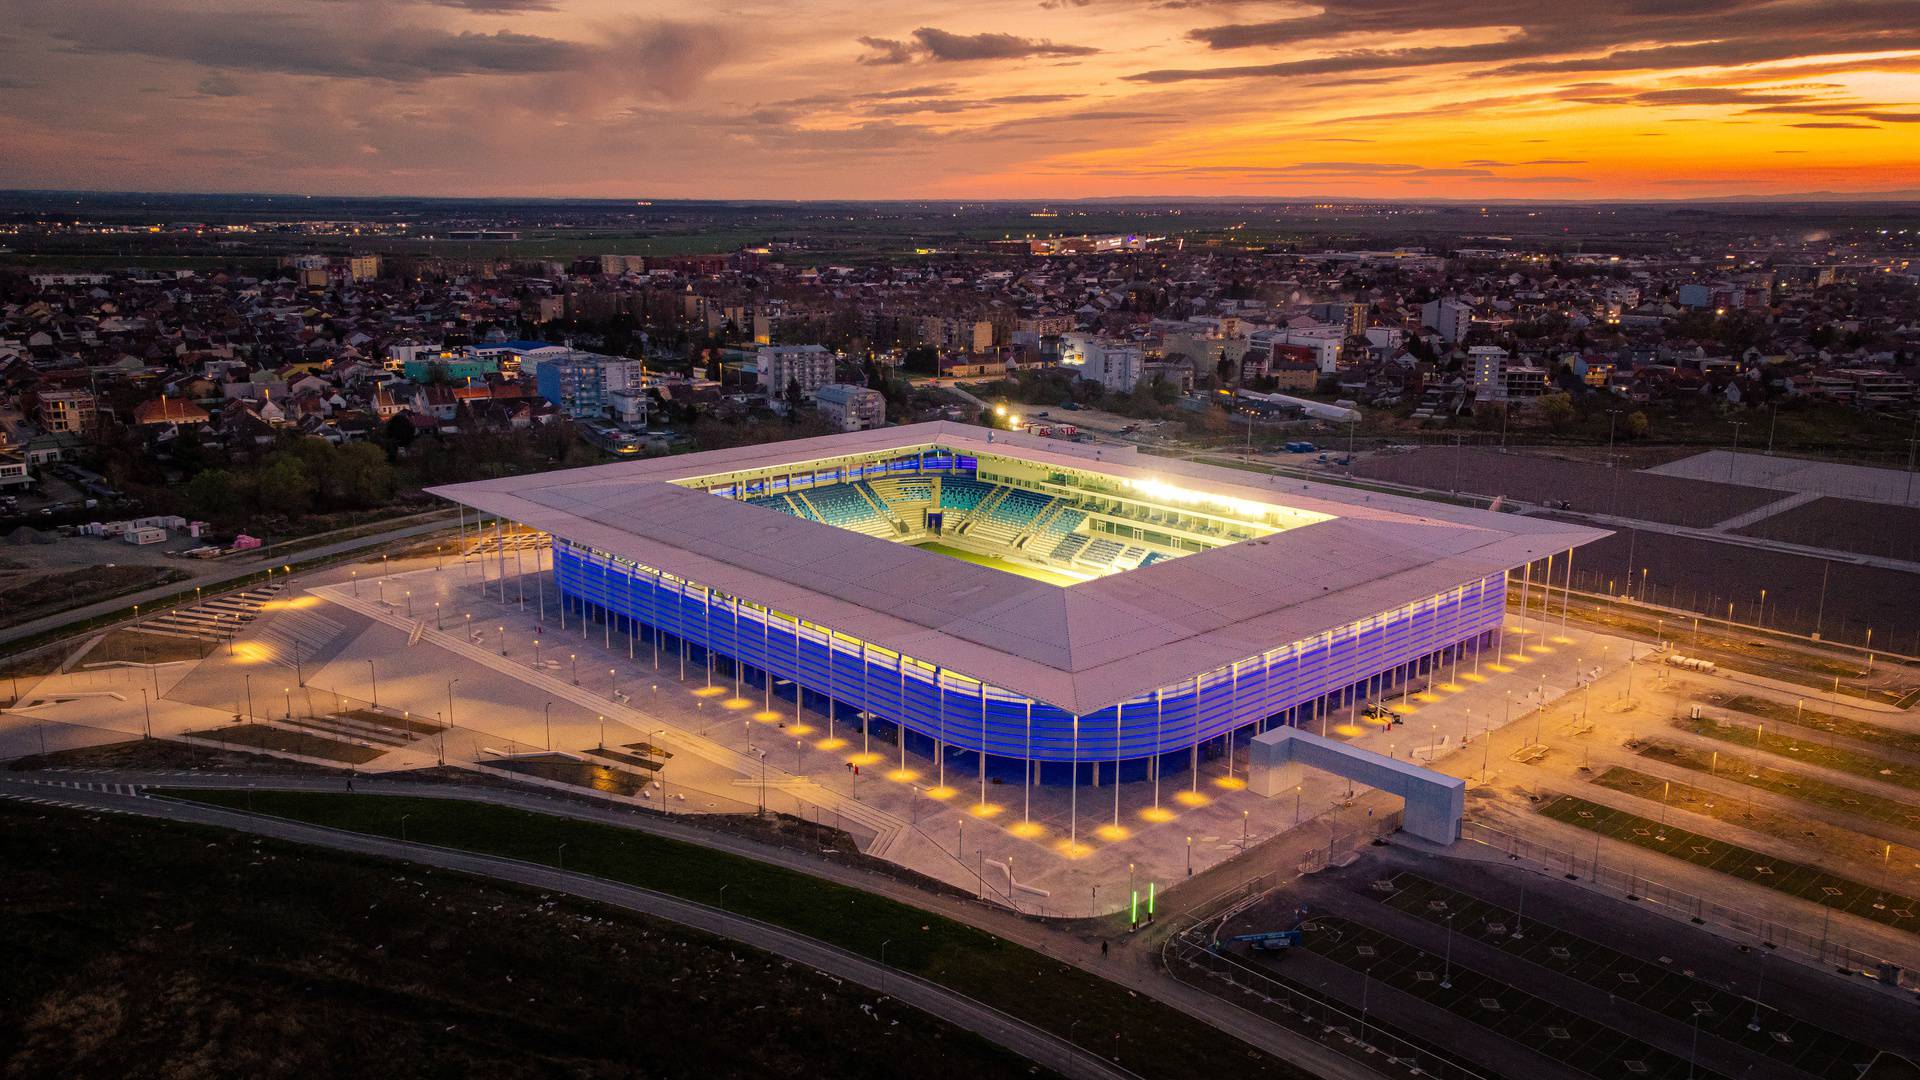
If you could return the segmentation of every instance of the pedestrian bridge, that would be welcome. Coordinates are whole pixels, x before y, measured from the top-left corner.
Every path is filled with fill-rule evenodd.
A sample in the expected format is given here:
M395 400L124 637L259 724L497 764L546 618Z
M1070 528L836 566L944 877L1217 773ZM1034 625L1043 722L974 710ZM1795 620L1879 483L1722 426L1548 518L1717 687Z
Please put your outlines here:
M1252 739L1249 789L1268 798L1285 793L1301 783L1301 769L1313 768L1400 796L1405 801L1403 832L1441 845L1451 844L1460 837L1464 806L1464 780L1323 737L1288 725L1271 729Z

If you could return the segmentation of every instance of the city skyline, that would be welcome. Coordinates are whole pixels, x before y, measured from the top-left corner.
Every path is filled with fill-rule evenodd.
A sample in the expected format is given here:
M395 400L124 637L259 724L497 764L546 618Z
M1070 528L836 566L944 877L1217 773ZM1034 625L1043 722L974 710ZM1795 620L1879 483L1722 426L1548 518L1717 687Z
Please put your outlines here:
M1172 196L1288 198L1607 200L1882 192L1912 187L1920 93L1920 37L1901 2L1797 3L1725 0L1675 12L1638 0L1560 7L1513 1L1464 8L1428 0L1306 4L1192 0L1024 0L962 7L922 2L870 13L853 4L660 6L642 20L602 0L289 0L264 10L229 4L24 1L0 47L10 73L0 80L0 135L12 148L0 173L2 187L547 197L1052 199Z

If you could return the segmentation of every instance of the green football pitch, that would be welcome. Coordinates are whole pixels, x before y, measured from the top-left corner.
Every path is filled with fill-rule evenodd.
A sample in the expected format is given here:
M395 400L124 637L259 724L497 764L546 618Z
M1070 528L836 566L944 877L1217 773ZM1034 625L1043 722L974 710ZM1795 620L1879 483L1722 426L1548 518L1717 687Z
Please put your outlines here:
M1042 568L964 550L936 542L929 542L913 545L918 548L1004 572L1060 586L1074 585L1081 579Z

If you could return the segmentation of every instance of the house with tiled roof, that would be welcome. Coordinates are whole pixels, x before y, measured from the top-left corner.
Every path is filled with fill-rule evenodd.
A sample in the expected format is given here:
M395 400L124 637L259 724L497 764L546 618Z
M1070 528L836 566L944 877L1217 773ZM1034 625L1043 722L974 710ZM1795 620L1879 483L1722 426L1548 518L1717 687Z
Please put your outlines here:
M136 405L132 411L132 417L135 424L141 426L175 424L205 424L210 422L211 416L207 411L191 401L163 395Z

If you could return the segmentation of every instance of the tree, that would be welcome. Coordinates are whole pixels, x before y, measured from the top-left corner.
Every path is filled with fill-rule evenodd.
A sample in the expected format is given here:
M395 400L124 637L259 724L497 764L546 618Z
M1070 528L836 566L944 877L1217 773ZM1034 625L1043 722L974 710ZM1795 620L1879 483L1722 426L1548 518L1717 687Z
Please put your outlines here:
M788 416L790 420L796 420L805 405L806 399L804 392L797 378L790 378L783 395L788 408Z
M417 433L408 411L402 410L389 419L384 428L384 439L390 450L396 454L411 446L417 438Z
M241 502L236 479L233 474L223 469L205 469L194 475L186 484L183 490L187 503L198 516L224 522L239 511Z
M1575 412L1570 396L1565 393L1554 393L1539 398L1537 404L1538 411L1550 428L1557 432L1564 431L1571 426L1575 418Z
M372 444L356 443L339 447L332 456L331 468L340 501L350 507L364 509L381 505L391 496L394 485L393 470L380 449Z
M1636 439L1645 437L1650 429L1650 420L1644 411L1635 411L1626 417L1626 433L1628 437Z
M277 454L258 477L258 499L264 509L290 517L302 516L312 507L316 488L307 470L297 458Z

